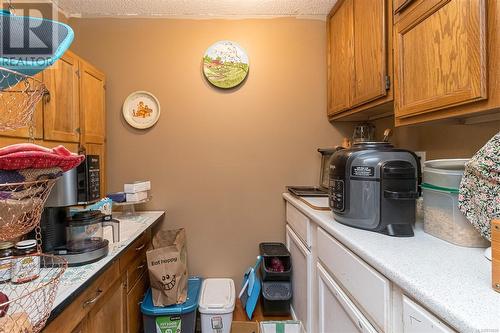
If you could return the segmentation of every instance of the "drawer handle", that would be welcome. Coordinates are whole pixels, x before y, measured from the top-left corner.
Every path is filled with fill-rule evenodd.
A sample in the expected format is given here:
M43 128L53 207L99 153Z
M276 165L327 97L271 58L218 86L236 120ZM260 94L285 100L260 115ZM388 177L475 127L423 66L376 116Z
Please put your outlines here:
M94 297L88 300L83 303L83 308L92 304L96 302L103 291L101 289L97 289L96 294Z
M137 247L136 248L135 250L138 251L140 251L145 248L145 244L143 244Z
M140 270L144 268L145 266L145 264L142 264L138 266L137 265L136 270Z

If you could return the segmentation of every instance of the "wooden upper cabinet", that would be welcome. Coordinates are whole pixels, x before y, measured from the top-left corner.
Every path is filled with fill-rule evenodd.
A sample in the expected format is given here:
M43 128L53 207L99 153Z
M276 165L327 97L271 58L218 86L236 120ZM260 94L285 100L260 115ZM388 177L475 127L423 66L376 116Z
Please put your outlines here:
M328 74L328 82L329 86L328 91L328 115L333 115L348 109L350 105L350 84L352 68L351 55L352 17L352 0L346 0L331 16L328 23L329 53L328 65L329 69Z
M44 105L43 120L44 118L44 139L67 142L79 142L80 137L79 133L80 129L79 110L79 81L78 74L79 64L78 57L72 53L68 51L50 68L44 71L44 81L50 94Z
M80 79L80 111L82 127L82 142L87 143L104 143L105 139L105 78L104 74L88 63L81 60L80 67L81 76Z
M487 59L487 39L486 0L425 0L416 4L411 8L405 9L404 14L396 24L394 59L395 65L396 102L395 107L396 118L404 118L450 107L479 101L488 98Z
M389 83L392 72L392 2L385 0L339 0L328 17L328 115L330 120L368 120L373 116L387 112L387 107L380 107L392 102L392 91Z
M354 67L352 85L353 83L351 107L355 107L386 95L388 87L386 87L387 71L387 56L386 1L374 0L369 1L363 0L353 0L353 33L354 37L353 58Z

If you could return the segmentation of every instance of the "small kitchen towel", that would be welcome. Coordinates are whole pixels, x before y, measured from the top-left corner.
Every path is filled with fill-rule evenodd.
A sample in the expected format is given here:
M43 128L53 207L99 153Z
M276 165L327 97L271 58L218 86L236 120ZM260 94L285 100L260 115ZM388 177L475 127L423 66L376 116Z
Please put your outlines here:
M85 156L72 153L63 146L58 146L52 149L29 143L24 143L22 144L15 144L0 149L0 170L42 169L58 167L64 172L77 167L85 158Z
M459 207L462 212L476 229L480 232L483 237L491 241L491 222L494 217L500 216L500 131L483 147L479 150L465 166L465 171L460 185L459 196Z
M188 280L187 261L186 238L185 229L171 230L160 229L156 231L151 243L152 249L148 250L146 254L150 281L152 292L152 298L154 306L165 306L184 303L187 298L187 284Z

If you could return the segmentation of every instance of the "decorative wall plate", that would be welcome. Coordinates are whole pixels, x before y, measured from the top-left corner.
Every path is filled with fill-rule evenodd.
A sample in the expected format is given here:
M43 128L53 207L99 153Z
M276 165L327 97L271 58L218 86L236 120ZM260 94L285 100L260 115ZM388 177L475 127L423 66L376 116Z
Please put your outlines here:
M158 99L152 94L146 91L137 91L130 94L125 100L122 109L123 115L128 124L137 129L144 129L152 127L158 120L160 115L160 105Z
M236 87L245 80L249 70L249 60L245 51L237 43L226 40L215 42L210 46L205 53L203 60L203 71L206 78L210 83L217 87L226 89Z

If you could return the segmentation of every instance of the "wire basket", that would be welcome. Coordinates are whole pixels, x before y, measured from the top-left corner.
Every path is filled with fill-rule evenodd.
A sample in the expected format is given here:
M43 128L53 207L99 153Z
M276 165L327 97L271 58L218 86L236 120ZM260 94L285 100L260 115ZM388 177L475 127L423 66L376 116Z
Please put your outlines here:
M39 224L45 201L48 197L52 188L57 180L57 178L48 179L19 183L8 183L0 184L0 241L10 240L23 235L33 230Z
M40 259L40 270L38 278L22 284L16 284L9 282L0 285L0 291L6 295L10 299L0 304L0 332L25 332L34 333L42 330L51 312L56 295L60 279L67 267L67 263L63 258L55 256L43 254L33 254L25 257L11 257L13 260L32 257Z
M34 110L36 105L39 101L48 91L43 82L34 78L0 66L0 131L10 130L14 130L19 128L28 126L32 122Z

